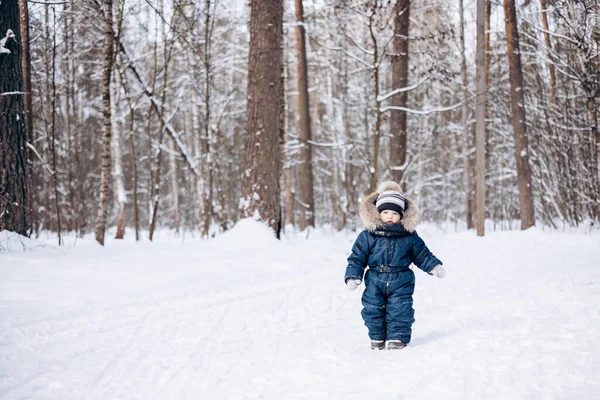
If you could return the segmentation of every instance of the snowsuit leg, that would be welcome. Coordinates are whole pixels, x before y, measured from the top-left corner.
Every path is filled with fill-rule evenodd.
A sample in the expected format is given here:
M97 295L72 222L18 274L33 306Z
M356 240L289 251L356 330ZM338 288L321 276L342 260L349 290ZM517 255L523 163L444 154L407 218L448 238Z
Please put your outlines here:
M411 341L412 325L414 322L413 296L415 285L415 277L412 269L401 272L389 274L389 280L385 320L386 320L386 334L387 340L400 340L407 344Z
M369 336L371 340L386 340L386 290L387 278L385 273L379 273L370 269L366 272L364 280L365 288L362 297L363 310L361 314L369 332Z

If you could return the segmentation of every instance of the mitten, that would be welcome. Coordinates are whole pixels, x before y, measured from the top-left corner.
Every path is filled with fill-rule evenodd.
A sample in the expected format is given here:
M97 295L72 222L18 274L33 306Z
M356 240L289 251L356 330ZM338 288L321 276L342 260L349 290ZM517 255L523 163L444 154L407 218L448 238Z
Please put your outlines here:
M360 285L362 281L359 279L349 279L346 283L348 290L354 290Z
M434 269L430 272L434 275L439 278L443 278L445 275L445 270L441 264L433 268Z

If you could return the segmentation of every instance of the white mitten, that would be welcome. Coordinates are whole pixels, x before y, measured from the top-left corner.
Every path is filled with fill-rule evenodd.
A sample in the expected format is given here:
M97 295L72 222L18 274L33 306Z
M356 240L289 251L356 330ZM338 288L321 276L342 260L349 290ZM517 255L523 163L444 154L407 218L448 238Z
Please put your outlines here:
M348 290L354 290L360 285L362 281L359 279L349 279L346 283Z
M434 275L439 278L443 278L445 275L445 270L441 264L434 267L434 269L430 272Z

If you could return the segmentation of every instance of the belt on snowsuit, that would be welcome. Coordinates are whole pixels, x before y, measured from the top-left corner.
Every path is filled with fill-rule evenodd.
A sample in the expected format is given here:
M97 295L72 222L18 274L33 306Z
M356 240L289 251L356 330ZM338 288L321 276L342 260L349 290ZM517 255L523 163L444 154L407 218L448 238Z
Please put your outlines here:
M410 270L410 268L408 267L398 267L394 266L380 265L382 266L370 267L368 268L371 269L378 271L378 272L391 273L405 272Z

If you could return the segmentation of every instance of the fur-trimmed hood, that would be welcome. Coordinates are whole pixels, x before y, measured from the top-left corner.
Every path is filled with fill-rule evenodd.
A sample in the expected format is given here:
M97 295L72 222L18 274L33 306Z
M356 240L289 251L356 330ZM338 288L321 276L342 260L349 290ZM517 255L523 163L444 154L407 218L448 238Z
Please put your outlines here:
M362 202L359 209L359 213L362 223L367 231L374 232L383 225L378 212L375 206L375 202L380 193L388 190L392 190L402 193L400 185L392 181L387 181L380 184L376 191L367 196ZM406 230L412 233L415 229L419 222L420 215L417 207L411 199L405 197L405 212L400 222Z

